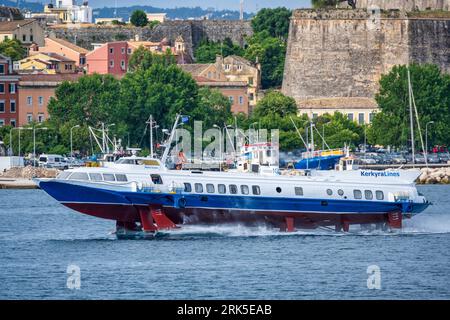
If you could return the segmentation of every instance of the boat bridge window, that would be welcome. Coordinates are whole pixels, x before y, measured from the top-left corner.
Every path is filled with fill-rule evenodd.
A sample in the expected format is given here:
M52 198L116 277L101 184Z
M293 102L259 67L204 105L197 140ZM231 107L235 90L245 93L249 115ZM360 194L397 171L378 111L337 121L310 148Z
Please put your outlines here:
M333 195L333 191L331 189L328 189L326 190L327 194L328 195L330 196Z
M207 184L206 187L207 192L209 193L213 193L215 192L215 188L213 184Z
M102 174L98 173L89 173L90 179L92 181L103 181Z
M192 192L192 187L190 183L184 183L184 191L187 192Z
M195 189L196 193L203 193L203 185L200 183L196 183L195 185Z
M133 159L120 159L115 163L120 164L132 164L132 165L136 164L135 160Z
M218 190L219 194L226 194L226 186L223 184L219 184L218 186Z
M83 172L75 172L70 176L70 180L89 180L88 175L87 173Z
M384 200L384 195L383 191L377 190L376 193L376 199L379 200Z
M246 185L241 185L241 193L245 195L248 195L249 193L249 187Z
M236 185L229 185L229 189L231 194L236 194L238 193L238 189Z
M305 195L303 193L303 188L301 187L295 187L295 193L297 196L301 196Z
M361 190L355 190L353 191L354 195L354 198L357 199L362 199L362 194Z
M57 178L61 180L65 180L70 176L71 172L68 172L64 171L60 173Z
M116 181L121 182L127 182L128 180L127 181L127 176L124 174L117 174L115 175L116 177Z
M260 187L256 185L253 185L252 187L252 191L254 195L259 195L261 194Z
M373 194L371 190L365 190L365 199L368 200L372 200L373 198Z
M103 177L104 181L112 182L116 181L115 178L114 174L103 174Z
M160 175L156 174L151 174L151 178L153 183L156 184L163 184L163 181Z

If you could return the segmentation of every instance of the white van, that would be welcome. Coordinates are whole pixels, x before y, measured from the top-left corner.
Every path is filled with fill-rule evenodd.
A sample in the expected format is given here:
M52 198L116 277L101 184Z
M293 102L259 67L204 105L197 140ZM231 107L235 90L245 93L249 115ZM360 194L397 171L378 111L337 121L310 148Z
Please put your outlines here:
M42 154L39 158L39 166L49 168L54 168L58 169L65 170L69 168L69 166L67 162L64 158L63 156L59 155L52 154L46 155L47 154Z

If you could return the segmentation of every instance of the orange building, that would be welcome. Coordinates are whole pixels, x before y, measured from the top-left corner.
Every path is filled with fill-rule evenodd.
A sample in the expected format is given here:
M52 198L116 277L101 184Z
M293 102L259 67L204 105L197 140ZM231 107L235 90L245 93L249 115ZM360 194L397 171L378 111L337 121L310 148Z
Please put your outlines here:
M67 58L74 61L77 67L84 67L86 63L86 55L89 51L74 44L65 40L52 37L46 37L45 40L45 44L43 47L39 47L37 51L30 51L30 54L34 54L38 52L41 53L55 53L59 55Z
M49 118L48 114L47 107L51 97L55 96L56 87L64 81L76 81L83 74L29 74L25 75L21 75L18 87L19 97L19 103L23 107L19 109L19 126L25 125L33 121L42 122Z
M216 81L206 78L198 76L194 78L199 86L208 87L212 89L216 89L222 93L226 97L230 100L231 104L231 110L233 114L243 113L249 115L251 112L249 105L248 94L248 86L246 82L240 81Z

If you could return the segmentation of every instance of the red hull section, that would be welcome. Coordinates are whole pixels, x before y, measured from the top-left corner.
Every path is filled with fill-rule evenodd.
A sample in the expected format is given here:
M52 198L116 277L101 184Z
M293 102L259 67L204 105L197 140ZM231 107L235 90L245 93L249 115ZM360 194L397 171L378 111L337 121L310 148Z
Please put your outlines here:
M228 210L185 208L184 209L126 205L108 204L73 203L63 203L68 207L79 212L101 218L115 220L123 226L140 224L142 230L152 232L162 229L174 228L178 225L186 224L191 225L204 224L240 223L247 225L267 224L279 228L284 231L293 232L296 228L305 229L314 229L320 227L333 227L337 231L349 231L350 225L355 224L371 224L386 223L392 228L402 228L402 214L397 212L382 214L330 214L260 211L255 212L239 210Z

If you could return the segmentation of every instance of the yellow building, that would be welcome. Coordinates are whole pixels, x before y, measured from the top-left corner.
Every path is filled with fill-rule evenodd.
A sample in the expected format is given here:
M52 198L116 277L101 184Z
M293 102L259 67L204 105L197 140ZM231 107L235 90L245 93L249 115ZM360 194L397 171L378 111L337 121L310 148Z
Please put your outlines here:
M24 19L23 20L5 21L0 21L0 43L8 39L16 39L22 42L24 45L29 46L33 44L36 44L40 46L44 46L44 31L36 19Z
M69 73L73 73L77 72L76 66L76 62L72 60L57 54L53 53L37 53L19 61L19 72L22 73L38 72L46 74Z

